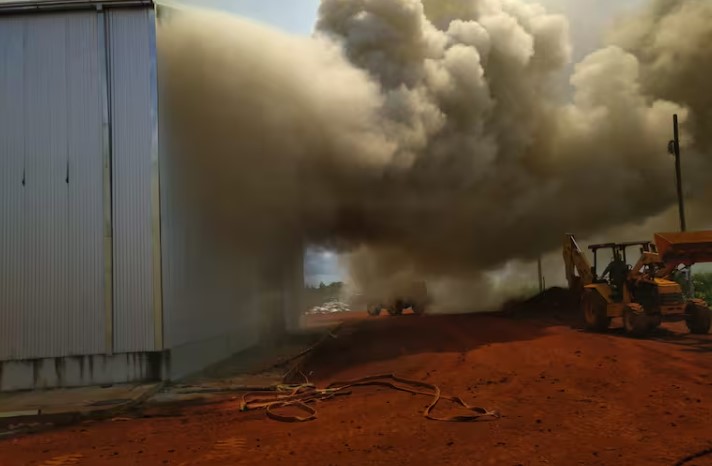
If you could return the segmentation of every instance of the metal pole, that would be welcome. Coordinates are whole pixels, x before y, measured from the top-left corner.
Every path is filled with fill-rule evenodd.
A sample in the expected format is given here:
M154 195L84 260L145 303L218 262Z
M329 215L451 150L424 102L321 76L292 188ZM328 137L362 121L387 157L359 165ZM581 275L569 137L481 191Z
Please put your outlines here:
M675 157L677 190L678 201L680 221L680 229L683 233L687 230L684 205L684 199L682 183L681 156L679 134L679 128L678 115L674 114L673 118L674 130L674 139L671 143L673 152ZM687 267L686 271L687 293L689 297L694 297L694 288L692 276L692 267Z
M539 292L542 293L544 292L544 283L542 265L542 260L541 256L539 256L538 261L538 267L539 287Z
M679 133L678 116L676 113L673 118L674 128L674 136L673 147L675 159L676 169L677 192L679 208L680 224L680 228L683 233L687 230L686 223L684 205L684 201L682 184L681 161L680 148Z

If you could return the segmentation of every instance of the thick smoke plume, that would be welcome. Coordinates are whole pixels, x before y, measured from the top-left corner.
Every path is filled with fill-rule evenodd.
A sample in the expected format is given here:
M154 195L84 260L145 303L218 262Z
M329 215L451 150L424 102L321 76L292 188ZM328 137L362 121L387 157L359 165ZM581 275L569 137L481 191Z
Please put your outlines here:
M610 46L595 52L576 65L571 81L575 93L569 104L560 104L555 77L568 63L571 49L566 18L519 0L322 0L315 38L297 38L223 14L194 10L169 11L162 19L159 31L165 105L190 196L216 232L242 250L279 257L279 250L308 243L333 247L349 253L352 278L369 292L420 276L431 280L442 305L458 307L467 296L469 311L492 305L505 290L490 272L516 259L525 261L558 247L564 231L586 236L615 226L644 220L665 211L675 200L674 171L666 149L673 113L680 114L687 137L685 144L690 187L699 200L705 195L702 173L712 165L708 157L711 99L703 69L712 63L708 45L712 28L712 5L703 0L659 1L612 37Z

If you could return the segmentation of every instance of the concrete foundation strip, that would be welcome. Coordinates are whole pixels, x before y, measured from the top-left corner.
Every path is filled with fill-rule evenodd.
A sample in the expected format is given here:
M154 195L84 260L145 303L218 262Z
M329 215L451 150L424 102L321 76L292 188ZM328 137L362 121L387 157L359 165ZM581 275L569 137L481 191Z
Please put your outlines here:
M330 339L337 338L336 333L343 327L343 323L339 323L310 346L297 354L276 362L266 369L281 368L287 367L286 373L282 376L281 380L286 381L290 380L298 374L301 374L301 370L306 356L313 352ZM267 386L239 386L205 387L185 385L172 389L176 394L212 394L242 392L271 392L280 391L287 385L281 384L274 384Z
M94 420L96 421L110 419L127 412L141 405L160 391L167 385L164 381L156 384L135 398L119 405L110 408L91 410L86 412L76 411L61 412L52 414L45 414L40 411L38 415L34 416L27 416L20 418L15 418L16 425L13 429L3 430L4 425L0 425L0 439L8 438L26 434L39 432L60 426L70 425L87 420ZM3 420L3 424L7 425L11 423L13 418Z
M265 410L268 417L281 422L305 422L317 419L317 410L310 405L316 402L329 400L337 396L349 395L351 388L369 386L381 386L413 394L433 397L430 403L425 409L423 415L426 419L443 422L469 422L498 419L500 417L498 413L484 408L471 406L456 396L444 396L438 386L425 382L406 379L390 374L368 377L346 382L336 382L323 389L318 388L312 384L307 383L294 386L283 386L268 395L263 392L250 392L243 395L240 406L242 411ZM441 400L449 401L460 406L471 413L445 417L438 417L432 414L433 410ZM279 414L276 410L289 407L298 409L306 413L306 416L289 415Z

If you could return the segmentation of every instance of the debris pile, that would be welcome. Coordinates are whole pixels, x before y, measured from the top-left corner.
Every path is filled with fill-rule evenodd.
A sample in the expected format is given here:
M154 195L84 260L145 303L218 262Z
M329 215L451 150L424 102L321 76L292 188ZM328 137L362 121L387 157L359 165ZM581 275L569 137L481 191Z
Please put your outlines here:
M338 313L349 312L351 311L350 307L346 304L342 302L335 300L331 300L324 304L313 308L306 312L307 315L312 315L329 314Z
M524 300L517 300L506 303L501 310L502 314L513 317L532 317L536 316L547 317L553 317L560 320L575 320L578 316L578 298L576 294L567 289L558 287L553 287L531 298Z

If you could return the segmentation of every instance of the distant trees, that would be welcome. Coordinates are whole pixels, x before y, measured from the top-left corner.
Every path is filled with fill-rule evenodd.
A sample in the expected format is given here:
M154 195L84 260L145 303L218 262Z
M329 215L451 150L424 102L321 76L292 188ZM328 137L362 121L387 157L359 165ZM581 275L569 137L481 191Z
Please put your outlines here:
M712 273L699 273L694 275L693 279L695 294L697 298L705 300L708 304L712 305Z
M314 286L305 286L305 299L307 308L312 308L332 300L339 300L342 295L344 288L344 283L340 282L335 282L328 285L321 282L318 287Z

